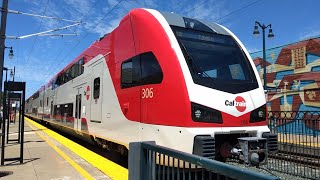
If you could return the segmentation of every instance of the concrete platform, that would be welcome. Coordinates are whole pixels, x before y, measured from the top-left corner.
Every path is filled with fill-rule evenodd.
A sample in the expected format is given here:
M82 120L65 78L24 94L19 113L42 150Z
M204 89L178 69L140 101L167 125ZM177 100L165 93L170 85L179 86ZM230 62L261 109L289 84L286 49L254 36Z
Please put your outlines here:
M33 121L27 120L25 122L24 154L23 163L21 165L19 161L6 161L4 166L0 166L0 178L4 180L9 179L25 179L29 180L37 179L41 180L46 179L60 180L61 179L112 179L97 167L81 157L53 137L49 135L47 131L51 131L41 125L37 127ZM5 158L14 158L20 156L20 144L10 140L9 143L5 145ZM10 130L9 139L17 139L18 135L18 122L14 123L16 124L10 123ZM120 178L111 178L115 180ZM3 176L6 172L8 175Z

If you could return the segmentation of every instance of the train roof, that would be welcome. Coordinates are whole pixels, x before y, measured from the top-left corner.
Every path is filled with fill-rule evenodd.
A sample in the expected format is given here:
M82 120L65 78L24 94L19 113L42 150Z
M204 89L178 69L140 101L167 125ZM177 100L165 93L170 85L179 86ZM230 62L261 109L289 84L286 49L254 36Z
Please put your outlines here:
M226 31L222 26L216 23L208 22L208 21L191 18L185 17L177 14L164 12L160 12L164 17L168 23L169 25L181 27L185 28L201 30L211 32L218 33L216 34L232 35Z

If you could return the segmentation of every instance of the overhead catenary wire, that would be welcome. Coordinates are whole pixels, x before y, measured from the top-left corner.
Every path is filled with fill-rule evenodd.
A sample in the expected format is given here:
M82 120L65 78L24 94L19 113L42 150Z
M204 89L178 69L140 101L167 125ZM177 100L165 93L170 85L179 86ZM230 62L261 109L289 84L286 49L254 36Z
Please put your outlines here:
M35 36L40 36L44 34L49 35L46 33L53 32L65 29L69 27L71 27L79 25L80 24L79 22L77 23L70 25L59 28L58 28L51 30L41 32L27 35L21 36L6 36L6 38L11 39L21 39L30 37ZM56 34L54 35L58 35L60 34Z
M256 1L255 1L240 8L229 13L218 18L212 21L218 21L234 14L247 8L263 0L258 0ZM188 14L196 9L200 7L209 0L204 0L204 1L195 6L184 14Z
M236 10L231 12L231 13L225 15L214 20L214 21L218 21L229 16L234 14L240 11L253 5L263 0L258 0L256 1L255 1L251 3Z
M67 45L66 47L65 41L64 44L62 48L60 48L58 55L57 54L56 59L55 57L53 62L55 63L56 66L56 62L57 60L65 49L66 49ZM91 12L90 10L92 9L88 9L88 11L79 19L81 19L80 22L85 22L85 20L90 13ZM55 71L51 71L44 76L45 77L44 80L45 80L50 77L50 75ZM74 30L73 30L74 32L74 34L79 26L75 26ZM97 4L98 0L97 0L92 7L95 7ZM81 39L79 38L80 39L75 39L77 40ZM71 29L70 31L72 32Z
M200 7L209 0L205 0L190 10L185 13L186 14L188 14L196 9Z
M79 45L81 41L85 39L89 34L90 33L106 18L123 0L120 0L105 16L101 19L99 21L91 30L87 32L83 38L79 40L78 41L76 45L72 47L68 54L63 58L65 58L70 55L70 54L74 48L75 48Z
M9 13L17 14L26 15L37 17L42 18L57 20L69 22L79 23L81 21L70 20L56 17L48 16L40 15L29 13L25 13L20 11L12 10L8 10Z
M39 27L40 30L42 26L44 21L42 20L45 18L53 20L65 21L69 22L73 22L74 24L66 26L59 28L54 29L32 34L23 36L16 36L18 37L12 36L7 36L7 38L16 39L21 39L33 36L36 36L34 40L28 57L25 62L27 64L29 61L31 57L31 55L37 42L37 37L40 36L61 36L61 37L73 35L77 35L76 33L70 34L47 34L50 32L54 32L65 29L75 26L77 26L82 23L80 22L82 21L77 21L61 18L49 16L45 16L46 13L49 5L49 0L47 0L43 14L44 15L39 15L30 13L26 13L18 11L12 10L8 10L8 12L15 14L27 15L37 17L42 18Z
M53 65L53 63L57 63L56 62L62 53L66 48L66 45L64 40L64 44L63 47L60 48L58 55L54 59L51 64ZM85 22L85 20L90 13L91 12L90 10L92 9L88 9L88 11L79 19L81 19L80 22ZM54 71L51 71L44 76L46 78L43 78L43 82L41 83L45 83L47 78L51 77L49 76L56 70L52 70ZM94 8L97 4L98 0L96 0L93 6L91 7ZM75 32L79 26L75 26L74 31L73 29L74 33L75 33ZM75 39L79 41L80 38L77 38L79 39ZM68 30L72 32L72 31L68 29Z
M35 46L35 45L37 41L37 37L38 39L37 35L33 41L31 48L30 52L29 50L29 55L25 63L26 65L28 63L31 57L31 55ZM47 0L47 2L44 9L43 14L44 16L46 14L47 8L49 4L49 0ZM42 18L39 26L39 28L40 30L43 22Z
M182 6L179 6L185 2L182 0L175 6L176 8L171 9L170 13L171 12L174 13L173 9L179 8L180 10Z
M81 19L80 22L85 22L85 20L90 13L91 12L93 11L89 11L92 9L88 9L88 11L82 16L83 17L79 19ZM97 4L98 1L99 3L99 0L96 0L92 6L93 9ZM76 26L73 31L75 32L79 26ZM70 31L72 32L71 29Z
M79 40L78 41L69 51L63 58L60 59L66 59L77 46L90 34L88 33L90 33L104 20L116 7L124 0L121 0L116 4L106 13L104 17L99 20L97 24L96 22L96 25L90 30ZM50 72L46 78L48 78L48 76L50 76L52 72L51 73ZM63 61L58 61L61 62Z

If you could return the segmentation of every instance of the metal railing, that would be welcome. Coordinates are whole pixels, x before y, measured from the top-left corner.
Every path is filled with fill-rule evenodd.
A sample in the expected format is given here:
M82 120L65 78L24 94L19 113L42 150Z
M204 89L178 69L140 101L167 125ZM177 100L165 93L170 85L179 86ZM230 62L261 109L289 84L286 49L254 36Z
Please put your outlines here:
M271 158L268 159L268 169L282 172L303 177L314 179L320 179L320 112L302 111L269 111L269 127L272 133L278 134L278 152L270 156Z
M155 142L134 142L129 144L129 180L161 180L178 179L189 180L226 179L224 180L233 179L241 179L246 180L255 179L264 180L279 179L278 177L262 174L238 167L226 164L221 162L198 156L171 149L161 146L155 144Z

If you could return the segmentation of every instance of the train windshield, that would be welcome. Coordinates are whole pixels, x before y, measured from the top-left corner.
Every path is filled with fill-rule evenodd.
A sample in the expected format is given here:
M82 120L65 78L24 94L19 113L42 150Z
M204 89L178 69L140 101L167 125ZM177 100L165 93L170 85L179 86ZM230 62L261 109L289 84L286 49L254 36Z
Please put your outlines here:
M207 87L231 93L240 93L258 88L257 80L249 61L244 52L231 36L183 28L172 26L172 28L183 52L193 79L194 83Z

